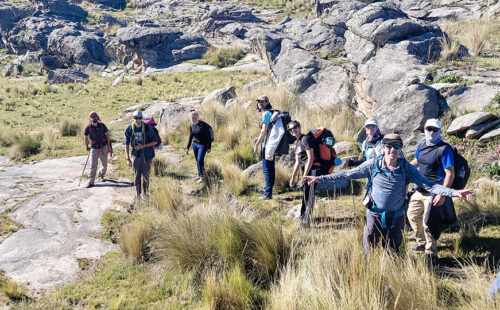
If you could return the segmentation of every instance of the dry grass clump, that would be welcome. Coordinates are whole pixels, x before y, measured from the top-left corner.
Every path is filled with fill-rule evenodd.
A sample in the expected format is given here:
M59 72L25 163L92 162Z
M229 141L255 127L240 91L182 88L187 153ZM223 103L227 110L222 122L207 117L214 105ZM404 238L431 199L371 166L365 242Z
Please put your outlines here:
M345 231L338 235L325 234L318 236L312 236L310 240L305 242L301 251L304 255L296 264L290 264L284 269L280 281L272 287L269 303L269 309L428 309L443 309L451 305L467 308L471 295L480 292L485 295L486 291L462 289L458 290L442 285L434 274L422 260L416 260L410 256L404 254L400 257L394 257L381 248L374 249L367 260L362 250L360 231ZM486 298L482 297L483 302L487 305ZM490 302L487 308L493 309Z
M460 43L449 34L445 33L442 37L443 38L439 38L439 41L441 45L441 59L444 60L448 61L450 60L454 60L458 58L458 54L460 47Z
M145 223L135 222L127 225L122 228L121 233L120 243L120 247L124 253L135 261L138 262L146 261L149 255L149 246L148 242L152 232L151 227Z
M57 147L57 143L58 137L54 130L48 129L50 130L45 131L43 137L43 144L46 149L51 152L55 151Z
M164 133L164 138L166 138L162 140L165 145L169 144L173 144L179 146L186 147L189 136L191 121L186 114L186 118L181 120L175 129L169 130Z
M286 167L276 164L275 167L275 183L274 188L279 191L282 192L286 191L290 189L289 184L290 178L291 180L292 170L294 170L290 167Z
M10 147L13 143L12 139L7 135L5 134L1 134L0 137L0 147Z
M245 276L245 274L241 267L235 265L231 270L223 272L222 277L215 272L212 272L207 278L202 293L203 300L209 309L215 310L218 309L224 310L241 309L256 309L262 302L262 297L259 292Z
M5 282L1 284L1 286L0 291L11 300L14 301L18 301L23 299L27 297L27 292L25 288L20 285L16 282L11 280L6 280Z
M78 133L82 130L82 126L81 122L73 120L66 119L60 122L60 131L62 136L77 136Z
M13 143L13 148L11 153L12 157L17 158L26 158L33 155L40 153L42 146L41 141L41 136L37 136L35 137L29 134L24 134L26 135L20 134L22 135L15 135L12 137Z
M202 276L213 270L220 272L239 266L243 266L247 278L256 284L263 285L269 284L273 280L280 268L288 260L290 253L290 240L284 234L281 227L270 219L263 219L246 222L230 216L226 213L210 210L196 214L179 213L175 218L167 216L157 229L152 243L153 254L167 269L176 270L181 273L189 271Z
M240 48L216 48L212 47L204 54L203 59L209 64L215 66L219 68L227 67L233 65L245 56L245 52Z
M222 174L224 181L224 183L234 195L240 195L246 192L250 185L250 180L247 174L243 173L241 169L237 165L229 163L225 163L222 169Z
M165 176L166 174L166 170L168 167L168 161L163 157L156 156L155 158L154 156L152 163L153 175L158 176Z
M221 129L222 126L226 125L229 119L228 115L227 110L223 105L215 101L211 101L204 104L201 110L200 118L213 127L214 131Z
M245 169L251 165L258 162L259 160L258 154L255 153L252 146L249 141L241 143L234 149L230 152L229 157L230 161L238 165L241 169Z
M162 213L172 214L176 211L180 209L185 206L185 202L184 195L179 185L178 181L168 178L162 178L153 184L151 192L149 201L152 206L157 210Z

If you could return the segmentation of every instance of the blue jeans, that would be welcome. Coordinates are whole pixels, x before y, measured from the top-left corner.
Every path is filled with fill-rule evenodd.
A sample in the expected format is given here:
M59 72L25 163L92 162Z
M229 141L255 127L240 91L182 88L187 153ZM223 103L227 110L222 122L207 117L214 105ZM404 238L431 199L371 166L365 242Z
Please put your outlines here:
M275 181L275 164L274 160L272 161L266 160L263 151L262 155L263 171L265 178L266 185L265 188L265 196L268 197L272 197L272 189L274 185Z
M195 143L193 143L193 150L194 154L197 164L198 172L198 176L201 177L203 176L204 166L204 158L206 154L207 150L207 146L202 145Z

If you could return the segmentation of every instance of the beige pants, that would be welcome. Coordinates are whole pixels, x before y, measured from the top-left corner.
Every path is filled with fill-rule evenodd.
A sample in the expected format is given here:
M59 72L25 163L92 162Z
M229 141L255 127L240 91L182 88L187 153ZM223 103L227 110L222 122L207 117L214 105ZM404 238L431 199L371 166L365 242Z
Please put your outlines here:
M90 153L91 171L90 169L89 182L90 184L94 184L94 182L96 175L98 163L98 160L100 160L102 165L102 168L99 173L99 177L104 177L107 169L107 165L108 147L106 144L102 149L91 149Z
M417 191L413 194L409 203L407 214L409 222L412 228L415 233L416 241L419 246L425 246L425 252L428 254L437 255L437 241L433 237L428 227L424 222L425 218L425 214L427 214L431 200L431 194L423 194Z

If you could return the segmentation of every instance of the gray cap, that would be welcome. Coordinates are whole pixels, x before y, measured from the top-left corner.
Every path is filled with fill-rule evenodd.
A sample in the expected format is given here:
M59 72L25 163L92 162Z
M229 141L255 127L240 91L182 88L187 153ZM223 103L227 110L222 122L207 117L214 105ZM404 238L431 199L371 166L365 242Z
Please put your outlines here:
M142 111L137 110L137 111L134 112L133 115L134 118L138 117L143 118L143 116Z

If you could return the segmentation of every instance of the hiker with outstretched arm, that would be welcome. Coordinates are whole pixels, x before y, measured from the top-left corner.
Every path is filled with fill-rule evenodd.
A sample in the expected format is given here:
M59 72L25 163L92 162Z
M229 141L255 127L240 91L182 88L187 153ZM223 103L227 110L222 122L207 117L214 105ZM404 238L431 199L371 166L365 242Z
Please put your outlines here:
M295 163L290 181L289 182L290 187L293 187L297 184L295 180L300 166L303 176L317 176L321 175L319 167L312 165L317 161L314 152L314 140L312 136L302 134L300 123L297 121L292 121L288 124L287 129L297 140L295 152ZM314 184L310 185L306 182L304 182L300 216L302 226L307 227L310 225L310 220L312 216L312 211L314 204L314 192L315 188Z
M407 161L399 156L404 143L398 134L387 134L382 141L383 154L373 159L368 160L356 168L318 177L314 176L306 176L302 178L311 184L315 182L336 182L334 181L368 178L366 195L363 203L367 208L363 236L363 247L366 253L382 239L383 246L388 246L397 253L403 239L404 217L407 202L405 201L408 183L414 183L432 193L452 197L460 197L467 201L472 194L473 190L456 190L444 187L427 179L419 173L417 169Z
M453 149L441 139L441 122L437 119L428 119L425 124L424 128L425 132L425 140L420 142L415 153L415 157L410 163L416 167L423 176L432 181L450 188L455 178L454 161ZM428 226L425 222L425 215L431 206L440 207L445 203L453 204L451 198L447 198L442 195L434 195L425 189L415 185L415 191L410 200L407 214L410 225L415 234L416 244L412 245L411 250L425 252L425 254L435 258L437 257L437 241L431 232Z
M89 122L84 131L84 143L87 150L90 154L91 168L87 188L93 187L95 183L95 179L98 165L98 160L101 160L102 168L99 172L98 179L103 182L107 169L107 160L108 152L110 157L112 157L112 153L111 142L109 136L109 132L105 124L102 123L97 113L93 111L89 115ZM89 142L91 145L89 148Z
M272 199L272 193L275 180L275 160L267 160L265 154L265 149L269 134L272 114L272 107L267 96L262 95L256 99L258 112L262 112L262 115L260 125L261 130L259 136L253 139L253 149L255 153L259 153L259 146L262 142L261 155L263 166L263 171L265 179L266 186L265 187L264 195L260 196L259 199L264 200L268 200Z
M134 174L134 182L136 189L136 199L140 199L142 194L144 199L148 192L151 166L155 153L153 146L157 144L158 139L153 129L148 125L143 122L143 116L141 111L135 111L133 114L134 121L126 127L125 132L126 160L128 165L133 168ZM130 151L130 147L132 147L131 153Z
M194 180L197 180L197 183L201 183L203 180L204 164L204 160L206 153L211 153L211 145L214 140L214 135L213 130L211 126L205 122L200 120L198 113L194 110L190 110L190 118L192 122L190 125L190 133L187 145L185 151L187 156L192 142L193 151L197 165L198 173Z

